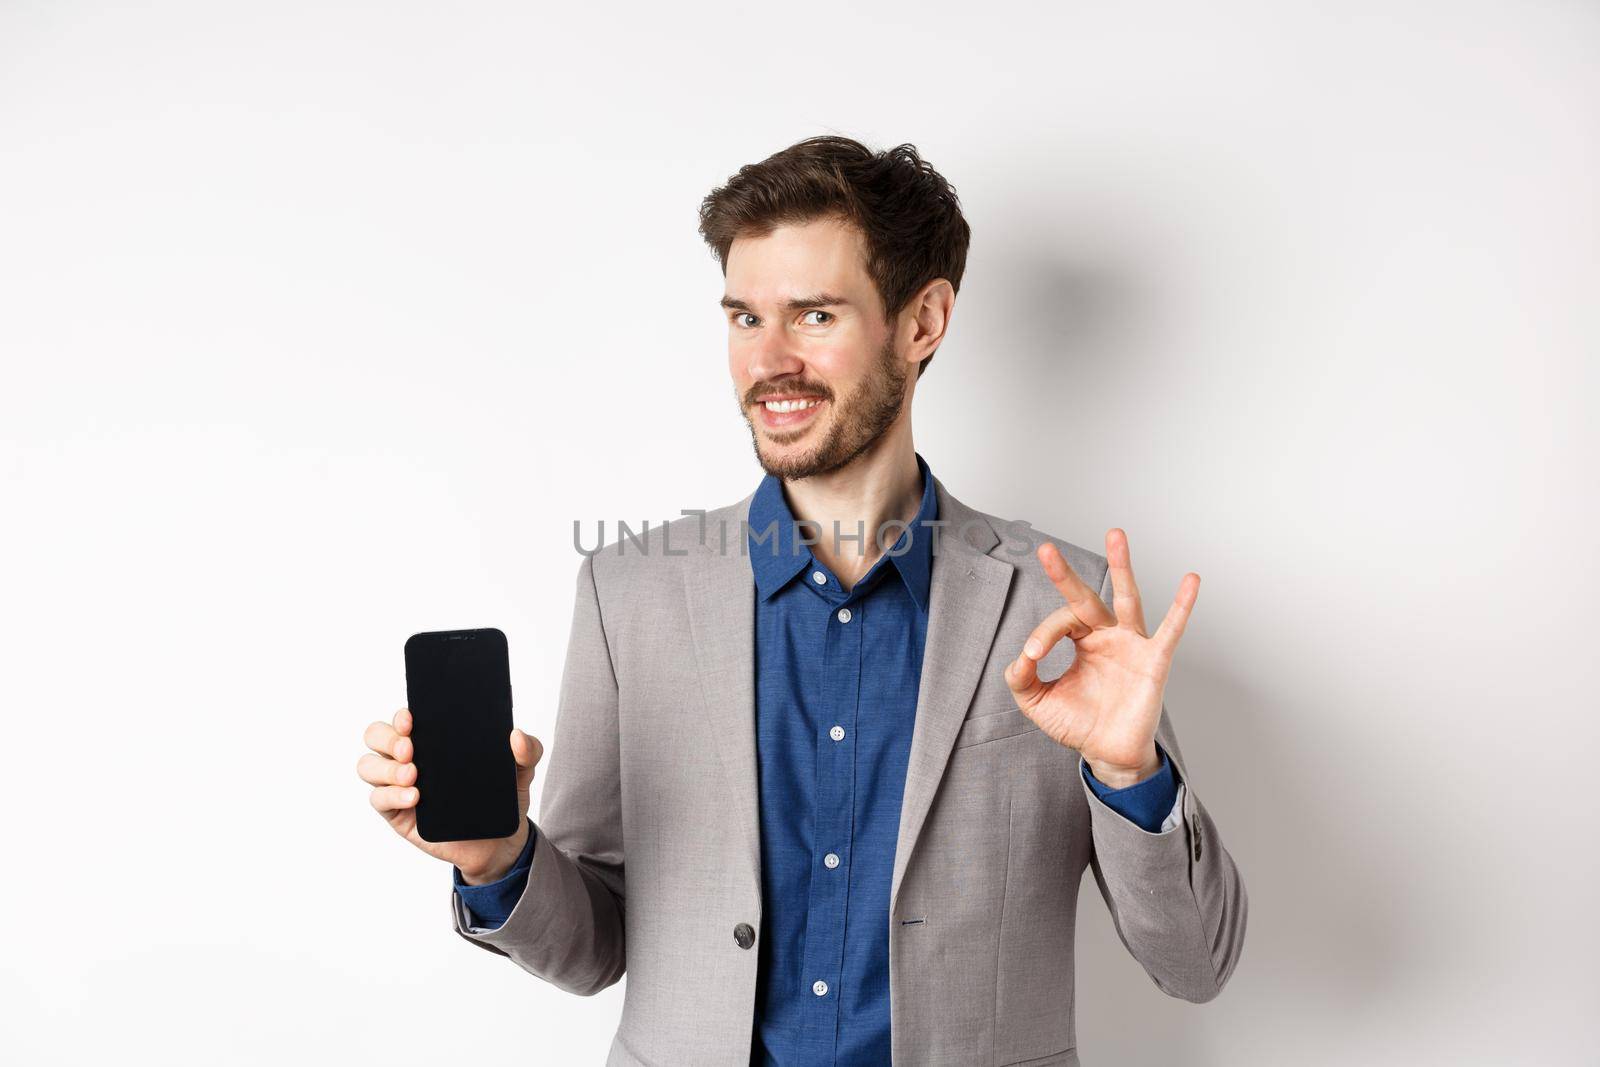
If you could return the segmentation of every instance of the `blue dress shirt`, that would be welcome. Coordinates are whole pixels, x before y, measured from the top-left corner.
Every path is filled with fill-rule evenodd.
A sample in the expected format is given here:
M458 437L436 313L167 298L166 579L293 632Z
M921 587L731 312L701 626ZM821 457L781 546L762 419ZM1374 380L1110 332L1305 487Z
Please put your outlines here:
M766 475L750 502L748 550L755 582L755 682L763 911L761 921L752 1064L880 1064L890 1061L888 911L900 813L926 637L932 564L931 531L922 523L938 518L933 476L919 453L923 489L919 512L910 527L848 592L796 533L831 544L833 531L797 530L779 479ZM1176 773L1158 743L1159 773L1128 788L1110 789L1085 768L1085 780L1106 805L1153 833L1175 804ZM537 834L534 826L527 845L510 874L487 886L465 886L455 871L455 886L476 929L495 928L504 923L525 888ZM839 530L843 551L871 541L872 530Z
M938 519L936 493L924 460L917 457L923 485L919 510L911 525L850 590L800 541L779 479L768 475L759 486L750 506L750 557L756 585L755 666L763 905L752 1064L883 1064L890 1060L889 898L928 619L932 532L923 522ZM873 536L874 530L840 530L843 551L855 550L847 535ZM823 544L832 540L833 530L813 533ZM756 544L771 524L776 536Z

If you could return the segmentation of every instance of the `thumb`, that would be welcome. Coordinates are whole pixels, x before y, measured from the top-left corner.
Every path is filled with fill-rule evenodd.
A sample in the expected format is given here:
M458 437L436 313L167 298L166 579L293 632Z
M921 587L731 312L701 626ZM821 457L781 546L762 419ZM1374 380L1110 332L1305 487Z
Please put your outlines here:
M510 735L510 743L517 770L517 782L519 791L527 791L533 779L535 767L543 756L543 746L536 738L514 727Z

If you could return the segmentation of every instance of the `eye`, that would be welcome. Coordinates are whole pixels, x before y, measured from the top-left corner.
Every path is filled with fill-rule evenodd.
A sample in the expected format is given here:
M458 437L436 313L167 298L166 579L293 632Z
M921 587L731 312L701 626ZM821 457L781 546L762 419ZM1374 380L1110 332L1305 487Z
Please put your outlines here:
M803 313L802 319L810 315L816 315L825 316L830 320L834 317L832 313L824 310L815 309ZM822 325L827 324L824 322L811 323L817 325Z
M754 318L753 314L746 312L737 312L731 317L731 321L736 325L743 325L740 320L746 318Z

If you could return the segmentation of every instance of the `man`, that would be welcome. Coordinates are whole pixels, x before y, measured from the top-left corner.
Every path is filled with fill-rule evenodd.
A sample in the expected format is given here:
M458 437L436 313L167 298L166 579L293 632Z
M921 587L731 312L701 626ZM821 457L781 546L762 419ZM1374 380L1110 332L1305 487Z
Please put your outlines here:
M1107 532L1105 557L973 509L950 494L912 446L911 399L950 322L970 234L952 188L907 145L878 154L847 138L818 137L743 169L703 201L700 228L723 266L731 380L766 478L742 501L659 526L642 543L621 541L583 559L540 818L504 840L432 844L417 837L409 712L369 727L359 770L390 825L425 852L455 864L452 910L460 934L563 989L586 996L630 976L608 1065L1077 1064L1073 948L1077 892L1090 866L1124 944L1166 994L1201 1003L1218 995L1238 961L1247 920L1244 885L1190 779L1161 696L1199 585L1187 574L1158 629L1148 632L1123 532ZM543 745L512 731L523 814Z

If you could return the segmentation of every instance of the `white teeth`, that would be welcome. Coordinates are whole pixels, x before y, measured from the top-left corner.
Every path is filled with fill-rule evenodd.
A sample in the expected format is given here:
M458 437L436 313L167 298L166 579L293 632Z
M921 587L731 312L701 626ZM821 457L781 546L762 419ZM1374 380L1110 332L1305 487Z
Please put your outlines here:
M783 413L802 410L820 403L821 399L805 399L799 400L767 401L763 406L769 411L776 413Z

